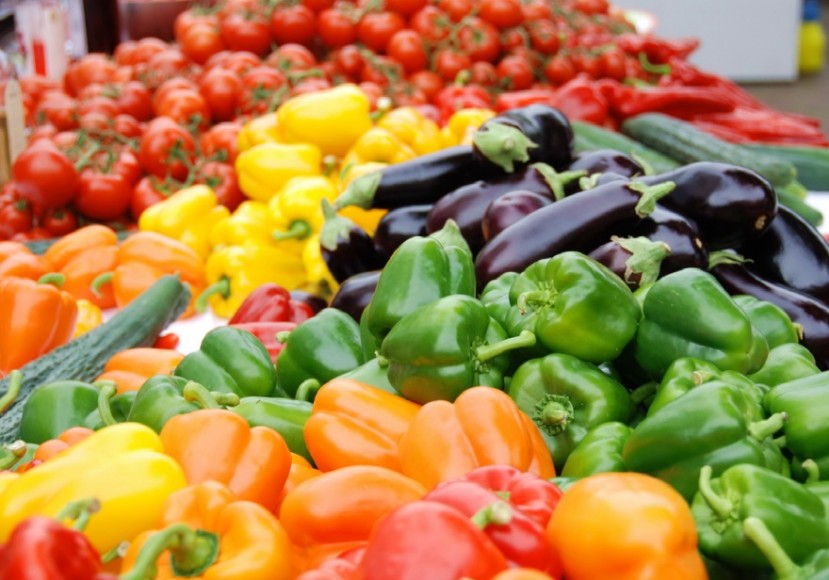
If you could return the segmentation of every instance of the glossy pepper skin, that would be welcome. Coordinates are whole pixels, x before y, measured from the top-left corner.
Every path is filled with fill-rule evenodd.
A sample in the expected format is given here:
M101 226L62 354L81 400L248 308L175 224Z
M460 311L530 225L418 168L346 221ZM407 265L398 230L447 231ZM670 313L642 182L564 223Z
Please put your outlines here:
M798 343L802 334L802 328L794 324L786 312L776 305L770 302L758 299L749 295L737 295L732 297L736 304L746 313L754 327L765 337L770 350L782 344Z
M322 199L332 202L337 198L338 190L332 180L322 176L304 176L290 179L268 202L268 209L273 227L272 238L277 244L296 247L296 252L302 252L302 246L314 235L318 234L325 220L321 207Z
M184 355L174 350L165 348L140 347L121 351L110 357L104 368L104 372L96 378L96 382L105 381L111 381L116 384L118 392L138 391L143 383L152 376L159 374L171 374Z
M255 336L265 347L275 365L278 358L285 346L285 344L279 341L277 337L285 332L289 332L298 326L291 322L248 322L244 323L228 324L228 326L249 332Z
M45 384L34 390L23 406L19 436L26 442L39 444L58 436L68 428L82 425L87 416L98 407L99 387L79 381L70 381L66 380Z
M548 537L562 558L565 577L580 580L596 578L662 578L675 577L690 580L702 580L707 578L705 567L697 549L697 536L691 511L683 498L669 485L657 479L638 473L607 473L594 475L577 482L565 492L554 513L547 530Z
M390 384L388 377L388 365L384 363L382 365L379 359L375 357L369 360L360 366L340 376L339 378L349 379L364 383L379 389L395 395L399 395L398 391Z
M240 153L234 164L238 176L239 186L246 196L256 201L267 202L291 179L296 177L321 175L322 169L322 155L319 148L308 142L291 144L285 143L268 142L256 145Z
M486 285L481 293L479 298L486 308L491 317L503 326L505 326L511 305L509 298L509 292L513 283L519 274L515 272L508 272L491 281Z
M756 383L765 385L773 389L779 385L820 373L820 369L817 367L814 355L803 345L790 343L781 345L771 349L764 365L756 372L747 377Z
M787 553L775 536L760 518L748 517L743 522L743 534L761 550L773 569L776 577L782 580L826 580L829 576L829 550L823 549L819 550L800 563L795 563Z
M313 461L304 439L303 430L312 410L312 403L287 398L245 397L240 400L239 404L228 409L245 419L251 427L267 427L282 436L291 452L300 455L310 461Z
M186 355L174 371L175 376L201 383L211 390L226 393L234 393L239 396L270 396L276 393L276 373L270 356L263 343L250 333L231 326L214 328L205 335L198 351Z
M385 337L379 351L380 359L388 361L389 382L406 398L420 404L436 400L454 401L465 389L480 385L503 388L503 376L510 363L508 351L534 344L536 338L528 332L510 340L498 323L488 315L485 307L476 299L461 295L453 295L424 306L403 317Z
M787 466L779 449L769 437L783 428L784 418L782 414L763 420L762 410L753 395L736 386L719 381L712 381L695 388L642 421L628 438L623 451L623 461L629 470L653 475L671 484L689 502L697 491L700 469L709 464L717 475L737 463L750 463L782 472Z
M506 319L506 328L513 337L523 330L530 330L536 334L539 344L529 351L540 356L550 352L565 353L596 364L616 359L634 335L641 315L640 306L624 282L604 266L579 252L564 252L554 257L537 261L521 273L510 288L511 307Z
M96 431L113 424L126 422L128 416L137 395L137 391L127 391L117 395L111 388L108 392L106 387L99 390L98 397L98 405L83 421L82 426Z
M288 334L284 349L280 355L276 370L276 374L279 386L290 396L307 400L312 400L320 385L358 367L365 361L362 350L358 325L347 313L333 308L326 308L314 317L299 325ZM310 379L317 383L310 388L298 393L300 386Z
M762 334L754 328L749 318L710 273L694 268L689 268L665 276L657 281L646 294L642 305L643 315L633 346L636 362L653 378L659 380L673 361L683 357L693 357L708 361L722 370L732 370L745 374L759 370L768 354L768 344Z
M587 434L590 429L609 421L628 422L636 411L630 395L622 385L590 363L565 354L552 354L543 358L529 361L520 366L510 382L508 393L522 411L528 415L541 433L553 459L553 463L560 468L564 466L570 453Z
M53 270L63 274L66 280L63 289L77 299L86 299L101 308L111 308L115 305L112 288L104 287L98 296L92 291L91 284L101 274L113 270L117 264L117 253L118 237L113 230L103 225L93 224L79 229L60 239L45 252L44 256L53 267Z
M569 456L561 472L561 477L582 478L600 473L627 471L622 458L622 452L625 444L633 429L623 423L616 421L611 421L597 426L589 430L582 440L577 444Z
M766 557L744 533L743 524L746 518L759 518L777 538L784 550L796 561L801 561L817 551L826 547L829 539L825 508L821 499L802 484L764 468L749 464L732 466L712 481L710 468L705 468L700 475L699 491L693 500L692 509L699 533L700 549L706 555L726 564L757 571L771 568Z

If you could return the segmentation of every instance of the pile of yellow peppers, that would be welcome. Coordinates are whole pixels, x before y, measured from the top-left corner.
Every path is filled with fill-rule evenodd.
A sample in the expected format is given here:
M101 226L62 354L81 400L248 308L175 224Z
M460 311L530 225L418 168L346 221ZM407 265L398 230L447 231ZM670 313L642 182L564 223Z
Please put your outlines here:
M415 109L407 107L372 112L368 97L356 85L341 85L328 90L297 96L285 102L274 112L252 120L240 131L236 167L240 188L248 198L232 213L219 203L212 189L202 184L183 189L141 214L139 229L158 232L184 242L205 259L208 284L222 288L209 296L209 304L217 315L230 318L253 289L269 281L290 289L305 288L324 295L333 293L338 288L321 255L318 234L323 225L322 200L334 201L351 180L370 172L445 148L470 141L472 132L495 113L487 110L469 109L456 112L443 129ZM339 213L372 234L385 211L348 207Z

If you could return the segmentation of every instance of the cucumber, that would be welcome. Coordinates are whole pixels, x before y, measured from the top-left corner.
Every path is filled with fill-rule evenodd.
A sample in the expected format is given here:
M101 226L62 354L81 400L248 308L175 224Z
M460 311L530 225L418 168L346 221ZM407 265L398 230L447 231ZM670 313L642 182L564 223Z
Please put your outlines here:
M744 167L755 171L766 178L773 186L780 187L788 185L798 177L795 166L788 161L746 149L719 139L698 129L689 123L659 113L646 113L628 119L622 124L621 131L640 142L684 163L707 161L727 163Z
M126 349L152 345L159 334L185 310L190 300L190 292L186 285L182 284L176 274L162 278L107 322L47 354L25 365L21 370L23 374L23 384L19 395L12 406L0 417L0 443L9 443L17 438L24 404L33 390L39 385L61 379L71 379L89 382L96 378L103 370L105 364L113 354ZM9 386L9 379L0 380L0 393L5 393Z
M829 148L757 144L748 144L741 146L759 153L774 156L788 161L794 165L797 171L797 180L808 189L814 191L829 191Z
M823 214L817 209L809 205L802 199L795 194L789 191L785 188L775 188L777 195L779 204L783 205L798 214L816 228L822 224L823 220Z
M575 135L575 148L578 153L600 149L614 149L628 155L635 160L650 167L654 173L663 173L675 169L681 165L676 160L619 133L602 128L592 124L573 120L571 124Z

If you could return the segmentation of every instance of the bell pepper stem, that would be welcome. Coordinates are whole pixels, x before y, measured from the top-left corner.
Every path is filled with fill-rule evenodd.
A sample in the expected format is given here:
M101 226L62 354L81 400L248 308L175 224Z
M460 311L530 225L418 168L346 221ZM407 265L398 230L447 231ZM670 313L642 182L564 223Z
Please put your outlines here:
M524 330L516 337L509 338L494 344L486 345L482 345L476 348L476 358L481 362L485 362L507 352L518 349L536 345L536 335L530 331Z
M58 273L54 272L52 273L46 274L40 277L37 281L38 284L50 284L58 288L62 288L65 283L65 275Z
M303 240L309 237L314 232L308 222L304 220L294 220L286 231L277 231L272 234L272 238L277 241L293 239Z
M568 425L571 423L574 417L574 407L568 396L547 394L537 402L534 408L532 419L539 429L550 436L554 436L566 430Z
M295 399L309 402L313 402L313 400L321 386L320 382L312 377L302 382L297 389Z
M817 483L820 479L820 469L818 465L813 459L808 459L803 461L801 465L807 475L806 482L804 483Z
M278 332L275 336L276 340L281 344L282 344L286 343L291 333L290 331L280 331L282 332Z
M206 570L215 563L218 557L220 545L218 535L200 530L195 530L188 525L179 523L171 525L163 530L152 535L143 546L133 568L120 576L118 580L149 580L156 577L158 572L156 564L159 557L166 551L170 550L173 570L177 576L184 576L188 577L199 576Z
M783 428L788 418L787 413L781 412L772 415L768 418L762 421L753 422L749 426L749 432L750 436L759 441L763 441L767 438Z
M512 519L512 511L509 505L505 502L499 500L485 506L478 511L470 518L473 524L480 529L484 530L490 525L506 525L510 523Z
M380 184L382 177L382 171L375 171L356 178L349 183L345 190L334 203L334 209L337 211L352 205L360 207L364 209L371 209L376 191Z
M73 529L79 531L83 531L86 527L92 515L100 510L101 506L99 501L95 498L87 498L68 503L57 515L56 520L61 521L68 519L74 520Z
M508 173L512 173L515 169L515 162L525 163L530 160L529 150L538 146L518 128L498 122L487 124L485 130L476 131L473 137L473 143L476 149L488 160L503 169Z
M728 518L734 509L733 503L726 498L716 493L711 486L712 470L710 465L702 466L699 479L699 492L710 508L722 518Z
M557 292L550 290L534 290L532 291L525 292L518 296L516 304L519 311L522 315L527 313L529 304L547 304L552 305L557 295Z
M636 404L642 403L655 394L657 389L658 384L654 381L650 381L633 390L631 393L631 400Z
M535 163L530 165L541 174L552 192L556 201L559 201L565 197L565 186L572 182L587 176L587 172L585 170L558 172L552 167L544 163Z
M331 252L337 249L340 240L349 240L351 229L357 227L356 224L347 218L336 214L336 210L327 199L323 199L321 203L325 222L320 232L319 237L320 245Z
M234 393L226 393L214 391L210 391L204 386L194 381L189 381L182 390L185 400L195 403L204 409L220 409L226 406L234 406L239 404L239 397Z
M115 425L117 422L113 416L110 402L117 392L117 388L111 385L105 385L99 390L97 405L98 410L102 423L106 426Z
M641 198L635 207L635 212L638 217L643 218L648 216L654 211L657 201L671 193L676 187L675 183L670 181L650 186L643 183L634 181L627 184L628 188L640 194Z
M801 569L788 555L762 520L756 517L748 517L742 522L743 533L762 553L771 565L780 580L793 580L801 577L800 573Z
M112 282L113 276L113 272L105 272L96 277L91 284L90 288L92 292L95 296L100 298L102 296L101 287Z
M0 471L4 471L9 469L18 462L21 458L25 456L27 449L26 444L22 441L19 440L7 445L0 447Z
M0 414L4 413L9 408L13 405L20 393L23 381L23 375L21 371L17 370L13 370L9 375L9 379L8 388L5 394L0 399Z
M643 286L656 282L659 275L662 261L671 254L671 247L664 242L653 241L644 236L639 237L622 238L614 235L610 240L632 255L625 262L624 280L630 283L635 275L639 276L638 285Z
M224 275L223 277L205 289L196 300L194 305L195 309L198 313L204 313L207 309L209 299L214 295L218 295L225 299L227 299L230 295L231 290L230 279Z
M123 541L118 544L118 545L107 552L101 555L101 562L105 564L124 557L129 547L129 542Z

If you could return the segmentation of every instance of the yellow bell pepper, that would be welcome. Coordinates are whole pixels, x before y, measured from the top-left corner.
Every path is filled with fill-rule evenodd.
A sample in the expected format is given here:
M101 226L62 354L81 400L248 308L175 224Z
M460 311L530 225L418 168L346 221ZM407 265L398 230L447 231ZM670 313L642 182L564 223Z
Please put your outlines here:
M181 466L164 453L160 437L149 428L137 423L121 423L100 430L52 459L12 480L0 495L0 542L6 541L17 524L33 515L55 516L70 502L90 498L98 499L101 508L90 520L85 533L97 550L103 553L155 526L162 513L165 500L172 493L187 486Z
M273 236L279 246L301 254L308 239L319 231L324 222L321 204L323 198L333 203L339 192L334 183L328 178L318 176L292 178L267 204L274 229Z
M262 202L248 200L240 204L232 214L218 223L210 233L210 242L212 247L230 246L252 244L273 244L272 234L274 227L267 204Z
M378 162L394 164L409 160L416 156L415 151L389 130L379 127L373 127L360 136L343 159L344 164L352 163L357 164L369 162Z
M319 148L314 145L306 143L294 144L272 143L263 143L239 154L235 163L240 188L249 197L260 202L268 202L292 177L320 175L322 171L322 155Z
M203 310L208 302L218 316L230 318L249 294L265 283L273 282L289 290L297 287L306 281L305 269L301 257L277 247L260 245L248 245L246 246L228 246L215 250L207 260L205 269L209 286L201 295L197 301L197 310Z
M308 241L305 246L302 256L303 261L306 271L307 283L314 288L316 292L324 297L334 294L339 287L337 282L329 270L323 258L318 234L314 234Z
M486 109L469 108L459 110L452 115L441 131L444 141L444 146L448 147L463 144L471 144L474 132L486 121L496 115L493 111Z
M279 130L276 113L269 113L253 119L244 124L237 138L237 148L238 152L242 152L262 143L275 142L280 142Z
M75 338L101 325L103 321L103 317L101 309L96 304L84 299L77 300L78 314L76 326L73 336Z
M281 138L287 143L310 143L316 145L326 155L343 156L362 134L372 127L369 99L360 88L352 84L343 84L330 89L295 96L284 103L277 109L277 115Z
M20 477L20 474L10 471L2 471L0 474L0 497L1 497L10 484Z
M407 145L418 155L422 155L436 151L444 147L440 133L440 129L435 122L427 118L414 107L400 107L390 111L378 121L377 126L390 132Z

